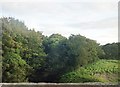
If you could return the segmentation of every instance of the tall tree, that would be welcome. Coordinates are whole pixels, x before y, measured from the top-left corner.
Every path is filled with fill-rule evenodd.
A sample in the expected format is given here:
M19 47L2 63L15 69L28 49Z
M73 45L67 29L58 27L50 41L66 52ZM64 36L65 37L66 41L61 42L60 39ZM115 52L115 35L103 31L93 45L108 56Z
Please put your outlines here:
M67 44L69 47L69 52L68 50L69 58L69 62L68 60L69 65L67 66L71 66L71 70L72 68L73 70L79 67L87 64L93 62L98 59L98 54L97 56L98 52L97 48L98 50L98 48L100 49L98 44L93 40L91 40L87 38L80 35L71 35L69 38L68 44Z
M119 53L118 54L119 50L119 45L120 43L113 43L111 44L107 44L102 46L103 51L104 49L105 55L104 54L103 58L108 59L119 59L119 55L118 57Z
M44 71L45 75L46 74L44 78L46 78L43 80L48 81L55 81L63 71L61 71L65 66L65 61L62 60L64 60L64 56L63 58L64 54L63 54L65 47L64 49L64 45L63 43L68 39L64 37L59 34L53 34L49 37L45 37L43 43L45 49L44 50L46 53L47 54L46 65L45 65L46 67Z
M3 82L10 82L9 79L5 79L6 75L6 73L10 73L12 74L7 74L8 77L13 78L13 80L11 79L11 82L22 82L29 80L30 81L34 81L35 77L34 79L35 74L32 72L35 72L36 69L41 67L44 63L45 57L46 55L44 51L42 46L43 36L41 32L37 32L33 30L28 30L28 29L24 24L24 23L20 21L10 17L8 18L2 18L0 19L2 22L2 35L3 33L2 42L3 42L2 44L3 50L2 48L3 54L2 52L3 60L3 68L4 72L3 75ZM10 66L12 66L13 63L15 67L8 67L6 65L8 64ZM18 72L20 71L22 70L21 74L20 74L19 78L17 77L19 74ZM22 67L18 68L20 67L15 63L19 63L20 62L20 66L22 66ZM16 74L15 69L18 71ZM34 77L31 79L32 75ZM23 80L23 78L25 78L24 81ZM16 78L18 78L18 81L17 80ZM16 68L17 66L19 67L17 68ZM27 66L28 70L26 68ZM12 69L10 70L9 68L10 68ZM10 72L13 71L12 73ZM25 75L22 74L24 73ZM19 61L17 61L18 59ZM9 60L11 61L8 61ZM22 77L23 76L25 77Z

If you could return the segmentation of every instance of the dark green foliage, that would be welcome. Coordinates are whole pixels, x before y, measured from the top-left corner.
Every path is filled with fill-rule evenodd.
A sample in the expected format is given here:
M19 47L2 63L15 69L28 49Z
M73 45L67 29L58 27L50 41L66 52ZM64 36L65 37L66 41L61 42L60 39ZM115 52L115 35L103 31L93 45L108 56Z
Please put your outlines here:
M79 72L75 73L74 72L67 75L67 79L61 81L68 82L80 82L78 81L84 82L99 81L99 79L94 78L87 74L85 70L89 70L89 66L86 66L96 61L100 58L109 58L116 59L117 57L117 46L116 44L101 46L95 42L97 41L92 40L80 35L71 35L68 39L65 37L59 34L52 34L52 35L48 37L43 35L42 34L41 32L37 32L33 29L29 29L25 26L23 22L20 21L10 17L8 18L1 18L0 21L0 32L1 37L0 40L0 44L2 47L0 46L0 54L2 54L2 56L0 62L0 66L2 66L3 70L0 74L2 73L3 77L2 76L3 82L59 82L62 75L63 75L72 71L75 71L80 68L80 74ZM87 69L82 69L81 67L85 67ZM70 77L74 77L75 74L75 79ZM3 63L1 63L2 61L3 59ZM70 78L71 80L69 80L69 76Z
M58 81L60 76L66 72L70 71L75 70L80 67L93 62L97 60L98 60L98 56L100 52L98 52L98 49L101 49L98 44L94 41L84 37L80 35L73 35L68 38L70 39L67 39L59 34L54 34L49 37L45 37L43 42L45 49L44 49L47 55L46 64L45 68L43 77L41 78L46 78L45 81L52 82L56 82Z
M68 52L67 50L69 57L68 55L69 59L68 66L72 66L70 67L74 69L73 70L89 63L91 63L97 60L98 60L98 53L99 55L98 49L100 49L98 44L94 41L80 35L73 35L69 37L68 44L67 44L69 48Z
M57 81L57 80L62 73L66 71L64 70L66 67L66 62L67 62L65 53L67 52L66 48L66 44L65 46L67 39L59 34L54 34L49 37L45 37L43 42L44 48L45 51L47 55L45 68L44 73L45 75L42 76L46 76L42 78L47 78L43 80L50 82Z
M120 43L114 43L110 44L107 44L102 46L102 50L103 48L105 55L101 58L108 59L119 59L119 58L118 54L119 55L118 51L119 53L118 49L119 50L118 46Z

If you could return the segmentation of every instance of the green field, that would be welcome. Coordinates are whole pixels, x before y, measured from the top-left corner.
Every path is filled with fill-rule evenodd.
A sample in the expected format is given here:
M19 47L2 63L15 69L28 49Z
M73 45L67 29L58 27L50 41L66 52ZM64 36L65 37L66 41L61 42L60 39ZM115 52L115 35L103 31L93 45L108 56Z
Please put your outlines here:
M100 60L98 61L93 63L85 66L84 67L80 67L80 68L72 72L67 73L62 76L60 80L60 82L74 83L85 82L97 82L112 83L117 83L118 81L118 72L120 72L118 69L118 61L116 60Z

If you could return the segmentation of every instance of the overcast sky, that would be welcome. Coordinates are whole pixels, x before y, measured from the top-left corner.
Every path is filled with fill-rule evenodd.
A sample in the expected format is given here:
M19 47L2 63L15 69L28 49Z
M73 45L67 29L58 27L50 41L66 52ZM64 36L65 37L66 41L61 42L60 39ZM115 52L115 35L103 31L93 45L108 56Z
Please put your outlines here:
M67 37L71 35L69 34L80 34L89 38L92 39L96 40L98 43L103 44L115 42L118 42L118 0L16 0L0 0L0 17L5 16L9 17L10 16L20 20L24 21L24 22L28 28L35 28L36 31L42 31L44 35L48 35L48 36L54 33L59 33Z

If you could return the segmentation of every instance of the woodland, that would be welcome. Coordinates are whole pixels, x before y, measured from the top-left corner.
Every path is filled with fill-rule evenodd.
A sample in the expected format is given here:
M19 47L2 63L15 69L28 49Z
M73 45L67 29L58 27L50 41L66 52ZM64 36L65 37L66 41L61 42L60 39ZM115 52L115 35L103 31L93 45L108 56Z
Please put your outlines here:
M35 29L28 29L28 27L21 21L17 19L10 17L3 17L1 18L0 19L0 29L1 33L0 44L2 49L0 49L0 53L2 56L2 60L0 65L2 68L2 82L8 83L23 82L33 82L37 83L41 82L58 83L72 83L97 82L101 82L106 83L104 82L115 83L119 81L120 81L118 74L120 71L118 68L119 58L120 51L119 53L120 46L119 48L120 43L119 42L115 43L108 43L104 45L100 45L97 41L93 40L81 35L76 35L72 34L67 38L58 33L47 36L43 35L41 31L35 31Z

